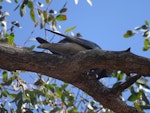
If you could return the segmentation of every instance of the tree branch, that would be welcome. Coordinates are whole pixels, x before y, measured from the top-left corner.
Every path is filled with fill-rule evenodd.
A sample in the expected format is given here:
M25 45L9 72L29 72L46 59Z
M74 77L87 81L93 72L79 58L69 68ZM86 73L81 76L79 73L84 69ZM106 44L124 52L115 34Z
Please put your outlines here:
M150 75L150 59L138 56L133 54L129 52L123 51L118 52L110 51L91 50L80 52L75 55L71 56L61 56L50 54L32 51L27 50L15 47L0 43L0 56L1 60L0 64L0 68L12 71L19 70L23 70L35 72L43 74L72 84L81 89L90 95L96 100L100 102L103 106L112 110L119 113L130 113L128 112L137 113L141 113L141 112L125 104L118 96L113 93L112 94L112 90L106 87L95 79L91 79L90 77L83 74L82 73L90 69L95 68L103 68L107 70L121 70L126 73L137 73L137 74L145 76Z
M113 93L114 93L119 96L122 92L136 82L141 76L142 75L135 75L135 76L128 78L129 79L124 82L113 88L112 89Z

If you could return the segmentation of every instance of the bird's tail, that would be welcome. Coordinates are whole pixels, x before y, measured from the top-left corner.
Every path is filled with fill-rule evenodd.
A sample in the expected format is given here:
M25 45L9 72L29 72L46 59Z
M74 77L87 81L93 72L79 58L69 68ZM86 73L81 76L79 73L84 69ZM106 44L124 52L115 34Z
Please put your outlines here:
M45 30L53 33L61 36L67 38L69 37L70 38L69 36L62 34L58 32L53 31L49 29L45 29Z

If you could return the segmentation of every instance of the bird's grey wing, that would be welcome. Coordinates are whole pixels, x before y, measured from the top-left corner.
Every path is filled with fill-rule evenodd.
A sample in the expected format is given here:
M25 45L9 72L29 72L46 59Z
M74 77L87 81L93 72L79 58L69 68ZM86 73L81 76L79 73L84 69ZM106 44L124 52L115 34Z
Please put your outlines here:
M40 45L39 44L38 48L46 49L50 51L55 54L64 55L72 55L78 53L80 51L86 50L86 49L79 45L74 43L44 43Z
M59 36L65 37L65 38L62 42L61 40L60 42L64 43L64 41L66 39L67 41L76 43L86 48L87 49L92 49L97 48L102 49L95 43L81 38L69 36L56 32L51 30L45 29L46 30L58 35L61 35Z

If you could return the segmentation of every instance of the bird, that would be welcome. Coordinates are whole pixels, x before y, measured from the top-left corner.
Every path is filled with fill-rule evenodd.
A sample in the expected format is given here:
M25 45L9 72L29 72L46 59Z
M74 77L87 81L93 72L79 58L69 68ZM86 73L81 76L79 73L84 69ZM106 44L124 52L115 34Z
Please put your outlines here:
M57 43L51 43L46 40L42 39L44 38L38 37L35 39L41 44L37 47L39 48L46 49L50 51L54 54L61 55L73 55L81 51L83 51L93 49L97 49L101 50L101 47L95 43L91 41L81 38L78 37L68 36L54 31L47 29L44 30L51 32L60 36L64 37L65 38L61 40ZM102 79L100 78L111 76L109 75L108 75L106 70L105 69L97 68L93 68L95 69L91 69L85 72L88 73L95 73L96 78L98 79L96 80Z
M65 38L61 40L57 43L51 43L45 40L40 37L37 37L36 40L41 44L37 47L39 48L46 49L50 51L55 54L64 55L72 55L78 53L78 52L87 50L92 49L97 49L95 48L101 49L101 47L97 45L97 44L93 42L82 38L70 36L65 35L48 29L45 29L48 31L61 36Z

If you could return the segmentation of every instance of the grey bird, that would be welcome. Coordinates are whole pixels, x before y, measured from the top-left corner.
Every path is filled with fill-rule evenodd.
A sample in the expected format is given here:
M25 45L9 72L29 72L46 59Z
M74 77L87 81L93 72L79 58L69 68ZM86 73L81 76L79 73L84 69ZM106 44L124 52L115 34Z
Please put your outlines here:
M65 35L51 30L45 29L46 30L53 33L61 36L65 38L63 39L57 43L51 43L39 37L36 38L36 40L41 44L37 47L39 48L46 49L50 51L54 54L63 55L73 55L81 51L83 51L93 49L100 49L101 51L101 47L100 47L95 43L78 37L74 37ZM105 69L95 68L93 69L91 69L85 72L85 73L89 74L87 73L94 73L96 77L98 80L104 77L108 77L109 76ZM111 72L112 74L112 71Z
M39 37L36 38L36 39L41 45L38 46L38 48L47 49L53 53L55 54L64 55L72 55L77 53L78 52L90 49L97 49L95 48L102 49L95 43L81 38L70 36L69 36L56 32L55 32L51 30L46 29L46 30L58 35L62 36L63 37L65 38L63 39L57 43L51 43Z

